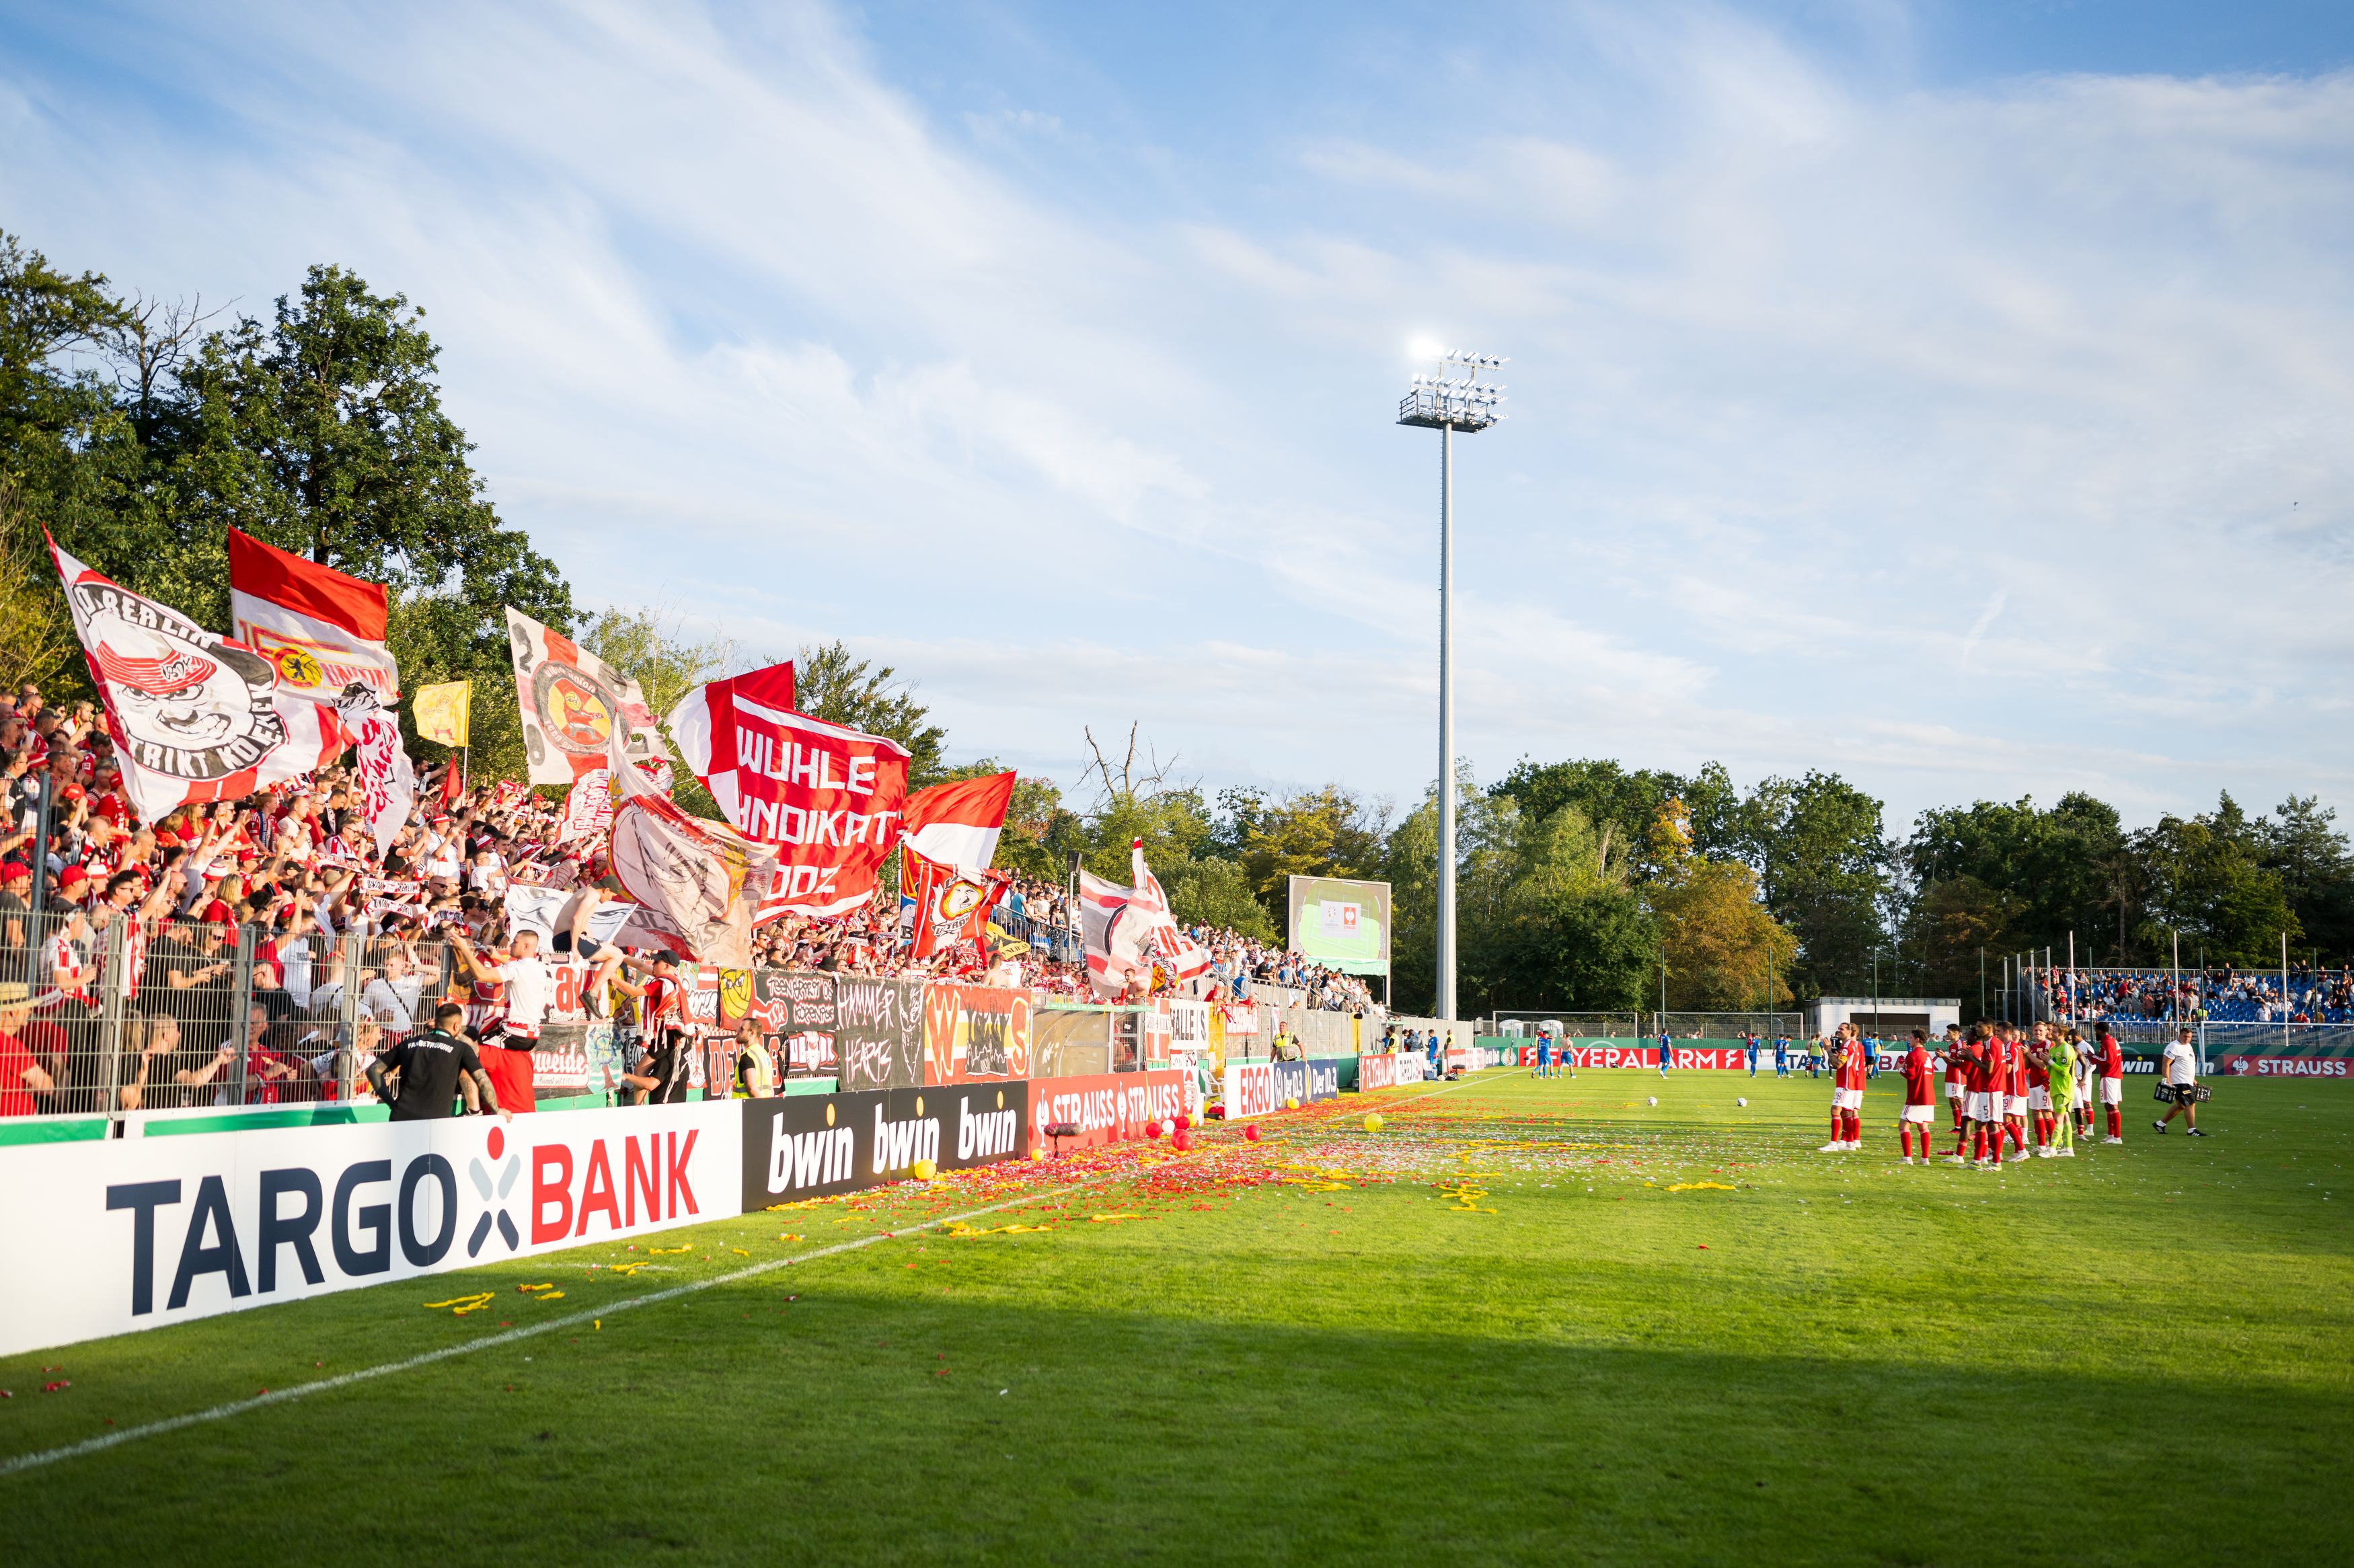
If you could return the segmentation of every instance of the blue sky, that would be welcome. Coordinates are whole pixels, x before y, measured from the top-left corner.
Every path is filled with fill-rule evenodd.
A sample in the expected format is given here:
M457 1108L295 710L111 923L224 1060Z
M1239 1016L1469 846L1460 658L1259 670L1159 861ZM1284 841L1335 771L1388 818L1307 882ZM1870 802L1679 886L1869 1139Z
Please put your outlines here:
M2354 7L2312 5L1792 3L1770 5L1040 5L10 7L0 35L0 227L128 287L265 310L314 260L338 260L428 308L446 390L502 509L566 567L583 603L663 604L758 652L836 635L917 676L956 747L1076 783L1083 729L1142 733L1208 785L1344 783L1408 801L1435 774L1436 439L1390 422L1418 346L1447 342L1510 355L1511 422L1463 444L1458 481L1461 749L1483 779L1526 755L1763 774L1834 768L1887 800L1893 827L1927 804L2092 789L2140 822L2232 792L2261 807L2295 789L2354 805L2347 686L2354 370Z

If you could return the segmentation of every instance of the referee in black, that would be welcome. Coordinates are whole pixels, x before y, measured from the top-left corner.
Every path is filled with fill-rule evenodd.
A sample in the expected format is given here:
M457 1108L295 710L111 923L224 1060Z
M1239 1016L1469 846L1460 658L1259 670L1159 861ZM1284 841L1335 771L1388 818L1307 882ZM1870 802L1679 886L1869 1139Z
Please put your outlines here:
M499 1110L494 1088L472 1043L461 1033L465 1009L454 1002L444 1002L436 1010L434 1028L418 1032L380 1054L366 1067L366 1076L380 1100L387 1105L392 1121L432 1119L455 1116L461 1076L474 1085L485 1112L495 1111L511 1122L512 1112ZM398 1074L398 1090L387 1087L387 1075Z

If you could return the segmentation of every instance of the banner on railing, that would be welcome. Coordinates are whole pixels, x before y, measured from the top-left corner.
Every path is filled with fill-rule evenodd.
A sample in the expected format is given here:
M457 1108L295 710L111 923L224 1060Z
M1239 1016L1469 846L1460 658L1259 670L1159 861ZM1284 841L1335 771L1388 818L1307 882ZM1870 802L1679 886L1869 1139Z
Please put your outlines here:
M1028 991L938 983L926 987L923 1031L925 1083L929 1086L1028 1078L1032 1068L1031 1004Z
M0 1208L0 1326L1 1355L737 1214L741 1118L735 1104L706 1103L537 1116L265 1129L0 1147L0 1191L44 1193L43 1202Z

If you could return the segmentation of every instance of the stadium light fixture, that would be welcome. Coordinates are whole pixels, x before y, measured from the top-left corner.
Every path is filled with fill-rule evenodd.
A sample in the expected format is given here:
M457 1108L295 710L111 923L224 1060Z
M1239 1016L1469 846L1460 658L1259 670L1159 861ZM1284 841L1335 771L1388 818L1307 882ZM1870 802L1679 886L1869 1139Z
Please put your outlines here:
M1398 408L1397 424L1440 432L1440 582L1439 718L1441 763L1438 784L1437 916L1437 991L1434 1013L1450 1023L1457 1020L1456 845L1456 783L1452 679L1452 439L1455 433L1475 434L1507 418L1498 406L1506 400L1504 387L1482 382L1478 372L1502 367L1508 358L1449 348L1438 353L1439 372L1416 375Z

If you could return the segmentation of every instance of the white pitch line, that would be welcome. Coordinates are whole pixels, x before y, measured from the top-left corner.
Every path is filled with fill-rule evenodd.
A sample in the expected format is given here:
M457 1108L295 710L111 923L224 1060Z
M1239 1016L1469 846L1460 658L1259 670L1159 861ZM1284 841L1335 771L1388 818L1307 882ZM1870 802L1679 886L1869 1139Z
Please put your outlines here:
M494 1348L633 1308L658 1304L791 1266L855 1250L892 1236L882 1232L847 1240L795 1256L759 1263L716 1277L634 1297L387 1363L224 1404L208 1409L105 1434L69 1446L0 1459L0 1477L94 1453L139 1438L166 1434L491 1348ZM1078 1192L1127 1173L1114 1173L1092 1181L1008 1200L947 1219L921 1221L923 1227L964 1222L1011 1208Z
M145 1436L159 1436L488 1349L494 1348L634 1308L661 1303L794 1265L849 1252L894 1236L886 1232L834 1244L797 1256L759 1263L714 1277L639 1296L388 1363L287 1388L93 1437L73 1445L0 1459L1 1477L95 1453ZM1007 1209L1078 1192L1129 1174L1122 1172L990 1205L946 1219L922 1222L927 1226L961 1223ZM1466 1086L1464 1082L1390 1103L1394 1106Z

